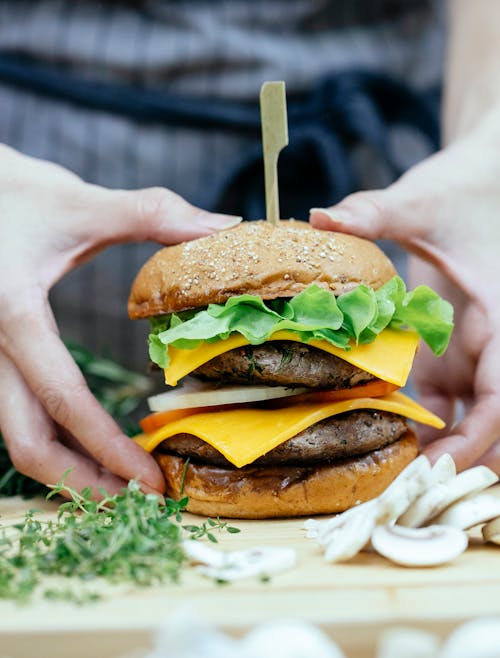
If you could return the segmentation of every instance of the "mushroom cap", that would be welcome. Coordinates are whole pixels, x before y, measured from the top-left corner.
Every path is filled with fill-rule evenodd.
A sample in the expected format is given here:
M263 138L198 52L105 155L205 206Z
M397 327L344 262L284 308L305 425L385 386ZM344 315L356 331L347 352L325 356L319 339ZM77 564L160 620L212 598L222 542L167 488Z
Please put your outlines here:
M408 528L396 525L376 526L371 539L373 548L381 555L398 564L405 566L424 567L444 564L452 560L466 550L468 543L467 535L462 530L448 526L433 525L422 528Z

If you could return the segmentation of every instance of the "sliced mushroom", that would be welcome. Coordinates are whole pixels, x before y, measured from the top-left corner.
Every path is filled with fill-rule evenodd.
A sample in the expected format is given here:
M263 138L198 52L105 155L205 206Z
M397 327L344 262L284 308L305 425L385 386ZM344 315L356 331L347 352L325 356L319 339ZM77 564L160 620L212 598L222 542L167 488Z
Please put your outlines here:
M474 496L466 498L456 502L434 519L435 523L443 525L451 526L465 530L474 526L491 520L500 515L500 498L489 494L479 494Z
M445 642L439 653L439 658L498 658L500 655L500 617L480 618L464 624L454 631Z
M404 514L397 520L398 525L412 528L421 526L436 515L441 508L442 504L448 497L448 489L447 485L443 483L434 484L411 504Z
M256 547L245 550L226 552L220 551L193 540L187 540L182 543L184 551L188 558L197 565L197 571L203 575L215 580L232 581L249 577L268 576L292 568L296 562L296 553L294 549L287 547Z
M340 529L344 527L351 521L354 516L366 515L377 517L378 499L371 500L349 509L342 513L338 514L330 519L318 521L314 519L310 519L303 525L307 530L308 537L317 539L319 545L324 546L328 544L335 533Z
M392 522L402 515L418 496L428 489L431 484L431 467L427 458L423 455L418 457L409 464L379 497L379 514L377 520L377 524L381 525Z
M345 655L337 644L322 631L311 623L299 619L286 620L274 620L263 623L251 630L241 642L240 649L238 653L239 658L300 658L345 658Z
M434 634L413 628L403 627L397 627L386 630L382 635L378 643L377 658L437 658L440 643L438 637Z
M434 519L451 505L467 496L475 495L498 481L498 476L486 466L478 466L462 472L445 482L431 486L424 494L415 500L398 520L398 524L408 527L417 527L430 522L434 523Z
M371 534L375 526L393 521L410 505L411 501L429 486L431 469L429 461L426 457L421 456L409 464L389 486L384 493L377 498L350 509L345 512L325 521L316 521L312 519L306 522L305 526L309 537L314 537L325 550L325 559L330 562L344 561L353 557L369 543Z
M363 549L369 542L376 523L376 507L368 509L361 513L351 515L342 526L340 526L331 532L325 542L325 559L329 562L345 561L353 557Z
M397 523L406 527L419 527L432 518L438 513L441 508L443 501L447 500L448 494L448 489L446 486L456 475L456 466L452 456L445 452L436 462L431 470L431 486L412 502L406 511L397 521Z
M371 537L372 545L377 552L395 563L405 566L414 566L419 567L440 565L449 562L466 550L468 542L467 535L461 530L446 526L431 526L424 528L407 528L399 526L391 526L387 525L376 527Z
M432 482L438 484L447 482L456 476L456 466L453 459L449 453L445 453L440 457L438 459L432 467L431 474Z
M485 525L482 529L483 538L487 541L500 545L500 515L499 517L491 521Z

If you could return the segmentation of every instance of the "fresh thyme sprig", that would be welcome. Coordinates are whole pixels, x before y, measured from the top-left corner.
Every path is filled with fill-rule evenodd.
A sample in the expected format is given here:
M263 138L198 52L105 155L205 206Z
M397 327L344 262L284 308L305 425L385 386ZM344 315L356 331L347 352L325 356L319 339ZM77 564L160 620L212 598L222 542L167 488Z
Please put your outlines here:
M207 537L211 542L218 541L212 530L226 531L232 533L240 531L219 520L209 519L201 525L182 525L182 515L187 503L187 497L177 502L167 498L164 504L157 496L142 493L134 480L120 494L109 495L102 489L102 501L93 501L89 487L78 492L64 484L64 480L51 487L50 497L63 492L72 499L60 504L56 521L42 521L37 519L33 511L28 512L22 522L13 526L0 528L0 599L13 599L19 602L27 602L37 590L50 600L68 600L78 603L94 600L99 595L74 586L76 581L90 581L101 578L109 583L145 586L178 581L186 559L182 546L184 539ZM69 579L62 587L56 587L49 577Z
M197 539L206 538L213 543L217 543L217 539L213 533L213 531L218 530L219 532L226 531L231 534L241 532L238 528L231 526L226 522L222 521L218 516L216 519L209 518L200 525L183 525L182 528L191 534L191 539Z

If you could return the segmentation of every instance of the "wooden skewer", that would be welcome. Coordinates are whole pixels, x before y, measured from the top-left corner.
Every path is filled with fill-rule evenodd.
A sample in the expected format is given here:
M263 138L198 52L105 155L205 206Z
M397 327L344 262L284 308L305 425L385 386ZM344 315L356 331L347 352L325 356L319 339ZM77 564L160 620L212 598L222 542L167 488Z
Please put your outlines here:
M280 219L277 164L280 151L288 144L288 133L285 84L282 80L277 82L266 82L262 85L260 93L260 103L263 147L266 203L266 220L277 226Z

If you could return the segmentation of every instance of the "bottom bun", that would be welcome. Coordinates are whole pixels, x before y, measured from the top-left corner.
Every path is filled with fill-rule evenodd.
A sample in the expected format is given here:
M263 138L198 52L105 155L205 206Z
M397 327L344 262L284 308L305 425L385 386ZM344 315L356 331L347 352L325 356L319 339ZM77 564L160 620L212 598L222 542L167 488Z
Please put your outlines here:
M248 466L239 469L189 462L178 456L163 454L155 455L166 479L168 496L178 499L186 495L189 499L187 511L205 516L247 519L254 519L336 513L340 512L379 495L418 454L418 441L410 429L401 439L385 447L362 456L332 464L301 466L283 465L258 467ZM181 487L183 476L184 480L182 494Z

